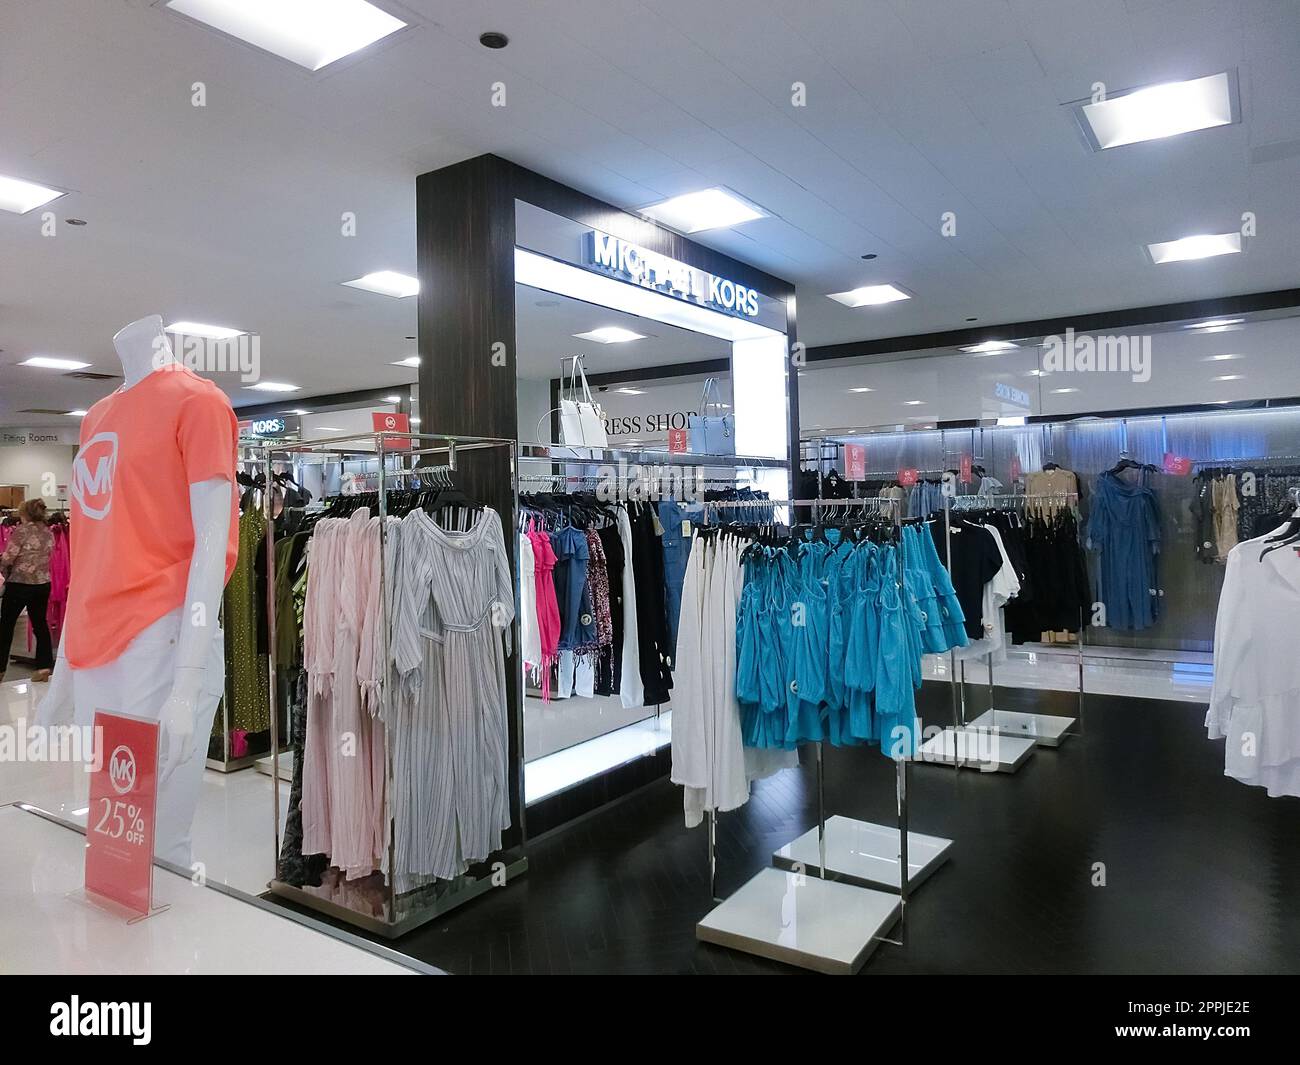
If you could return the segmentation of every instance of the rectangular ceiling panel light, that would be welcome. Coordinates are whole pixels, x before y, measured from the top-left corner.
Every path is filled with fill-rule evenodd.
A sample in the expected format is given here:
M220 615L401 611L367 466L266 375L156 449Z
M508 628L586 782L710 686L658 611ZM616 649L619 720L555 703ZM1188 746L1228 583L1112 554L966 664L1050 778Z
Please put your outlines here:
M1148 244L1147 249L1153 262L1157 264L1194 260L1230 254L1236 254L1242 252L1242 237L1238 231L1224 234L1207 234L1195 235L1170 241Z
M1100 101L1075 105L1080 123L1094 150L1101 150L1138 142L1163 138L1233 123L1239 116L1234 104L1233 80L1228 71L1205 77L1150 86Z
M830 298L849 307L875 306L910 299L910 295L892 284L869 285L841 293L828 294Z
M229 339L244 335L244 330L196 322L180 321L164 327L164 331L168 333L218 340Z
M6 176L0 174L0 210L23 214L64 195L62 191L51 189L41 185Z
M419 294L419 279L393 271L385 270L373 272L356 279L343 282L343 285L396 298L404 298Z
M993 354L1015 349L1019 346L1011 342L993 340L983 342L978 344L960 347L958 350L964 353L979 355Z
M602 344L623 343L645 338L645 335L618 326L600 327L587 332L572 335L576 338L583 339Z
M45 356L32 356L19 364L36 368L63 370L76 370L83 369L91 365L91 363L77 360Z
M711 188L671 198L642 209L640 213L681 233L691 233L732 226L764 217L765 213L740 197L722 188Z
M168 0L167 7L179 13L297 64L311 71L316 71L405 27L405 23L364 0Z

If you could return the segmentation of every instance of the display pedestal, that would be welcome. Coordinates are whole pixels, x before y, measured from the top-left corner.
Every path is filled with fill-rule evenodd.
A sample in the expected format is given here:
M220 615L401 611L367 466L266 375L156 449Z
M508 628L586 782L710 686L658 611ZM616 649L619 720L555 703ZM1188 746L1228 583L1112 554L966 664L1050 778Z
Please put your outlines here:
M1033 752L1035 747L1034 741L1015 736L1004 735L986 730L977 731L969 726L961 729L947 728L922 743L914 760L917 765L933 764L981 769L987 772L997 771L1011 773L1017 771Z
M281 750L279 757L279 763L280 767L279 780L286 782L291 782L293 777L294 759L294 750ZM273 775L274 758L269 754L258 758L255 764L257 771L269 777Z
M835 815L826 820L825 832L826 868L831 877L852 884L894 892L901 891L899 833L898 828ZM947 860L952 840L908 831L908 888L912 891ZM822 870L817 828L813 828L773 853L773 864L782 870L801 871L820 876Z
M825 974L850 975L858 971L902 913L899 895L772 868L764 869L697 923L697 939Z
M992 730L1003 736L1019 737L1030 740L1040 746L1058 747L1071 732L1076 723L1076 718L996 709L985 712L971 722L970 728Z

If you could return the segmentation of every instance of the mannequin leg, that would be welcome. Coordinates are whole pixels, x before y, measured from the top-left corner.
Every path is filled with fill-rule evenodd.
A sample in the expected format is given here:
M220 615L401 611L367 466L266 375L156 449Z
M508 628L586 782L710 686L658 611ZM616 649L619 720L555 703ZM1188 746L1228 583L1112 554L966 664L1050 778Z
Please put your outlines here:
M72 671L76 724L91 725L96 710L123 714L147 720L156 720L171 691L174 678L176 639L180 623L180 611L173 611L143 631L115 661L99 667ZM187 868L191 863L191 828L200 793L208 740L216 708L224 689L223 636L218 629L209 656L202 698L197 708L190 757L178 767L158 793L155 838L155 856Z

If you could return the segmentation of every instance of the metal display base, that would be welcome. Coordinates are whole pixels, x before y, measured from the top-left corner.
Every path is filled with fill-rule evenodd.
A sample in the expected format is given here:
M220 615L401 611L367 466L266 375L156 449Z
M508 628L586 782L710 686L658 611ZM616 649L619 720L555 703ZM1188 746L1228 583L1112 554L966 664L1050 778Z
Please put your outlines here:
M245 769L255 764L260 755L247 755L227 761L210 758L206 759L206 768L225 773L231 773Z
M279 780L287 782L292 782L294 763L294 753L293 749L281 750L279 757L280 765ZM258 758L255 764L257 771L269 777L273 775L273 758L269 753Z
M509 852L492 858L492 863L504 863L504 883L495 885L490 875L476 877L464 876L453 882L442 882L443 892L428 898L428 889L420 889L398 898L399 916L393 921L361 912L309 890L274 880L268 884L268 891L272 894L388 939L395 939L499 886L503 886L528 871L528 859L519 852Z
M919 765L940 765L979 769L988 772L1016 772L1035 750L1034 740L983 731L977 732L968 726L959 730L947 728L922 743L914 760Z
M1071 734L1077 718L1043 714L993 709L985 712L969 723L971 728L992 730L1004 736L1014 736L1032 740L1039 746L1059 747L1067 736Z
M900 896L767 867L710 912L696 926L698 940L826 974L851 975L860 970L881 939L901 916Z
M835 815L827 820L825 827L826 867L830 877L852 884L894 892L901 891L898 828ZM908 894L947 861L951 840L910 831L907 835L908 847ZM813 828L773 853L773 862L776 867L789 871L802 871L819 877L822 871L817 828Z

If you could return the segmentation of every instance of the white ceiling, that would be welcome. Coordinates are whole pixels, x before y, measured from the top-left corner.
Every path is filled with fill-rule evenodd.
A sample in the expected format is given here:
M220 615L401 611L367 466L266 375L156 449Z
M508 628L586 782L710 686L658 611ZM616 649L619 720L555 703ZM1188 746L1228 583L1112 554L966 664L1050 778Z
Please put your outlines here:
M307 385L301 395L413 381L414 373L388 364L412 351L416 304L341 288L339 282L382 267L414 272L414 176L490 150L627 208L711 184L727 184L774 215L702 240L798 284L800 339L812 345L960 327L973 315L985 324L1299 286L1300 6L1293 0L815 0L794 6L775 0L417 0L379 3L415 26L367 55L316 75L182 19L148 0L8 0L0 10L0 172L76 191L55 204L57 215L89 221L42 237L38 212L0 217L0 423L42 424L18 408L85 406L107 389L10 365L33 352L81 356L105 371L116 368L109 338L123 324L146 313L233 325L260 333L265 376ZM1113 90L1233 68L1240 74L1242 124L1096 154L1087 151L1063 102L1085 97L1098 80ZM1245 209L1257 213L1259 233L1244 255L1155 268L1140 246L1191 232L1235 229ZM825 299L824 293L890 280L917 297L885 308L850 310ZM490 52L476 42L488 28L510 34L510 48ZM957 237L939 235L943 211L957 213ZM340 236L342 212L357 212L357 236ZM792 82L807 83L807 107L791 107ZM195 81L206 84L207 107L190 105ZM507 107L491 106L493 83L506 84ZM265 398L235 389L237 404Z

